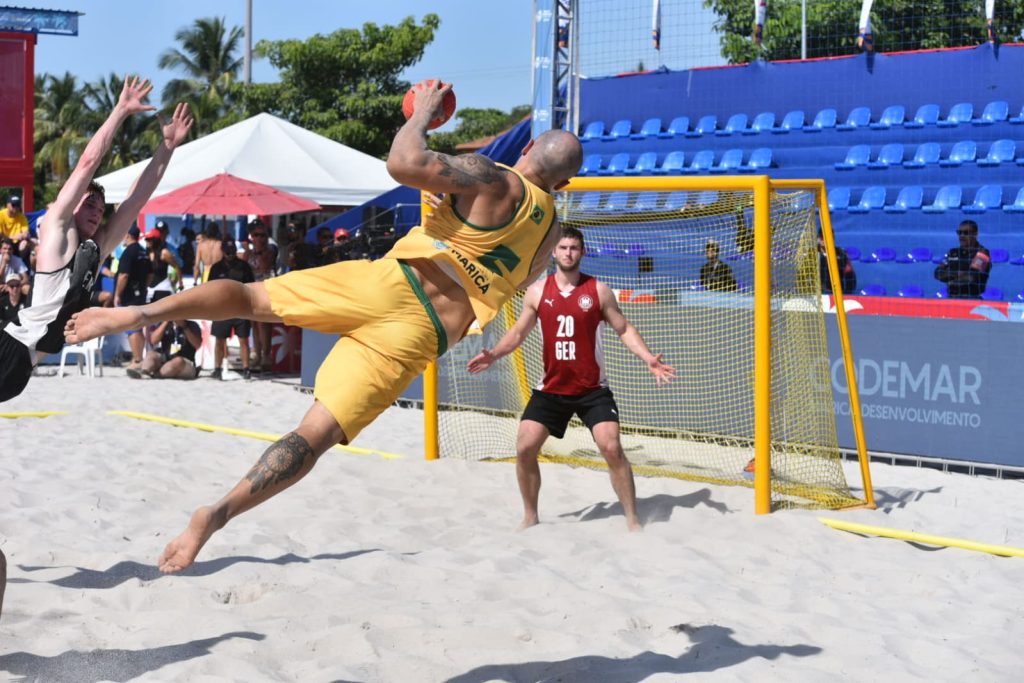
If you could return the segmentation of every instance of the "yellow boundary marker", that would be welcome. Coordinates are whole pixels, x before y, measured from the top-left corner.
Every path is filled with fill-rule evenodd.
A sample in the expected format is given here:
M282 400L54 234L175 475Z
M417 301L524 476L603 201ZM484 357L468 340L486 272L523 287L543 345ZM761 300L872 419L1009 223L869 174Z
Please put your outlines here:
M1024 557L1024 548L1019 548L979 543L967 540L937 536L902 530L860 524L827 518L819 517L818 521L834 529L856 533L871 535L944 547L953 547L1001 556L1014 557Z
M207 424L143 413L118 410L107 411L107 415L117 415L135 419L160 423L178 427L190 428L208 432L216 432L273 442L278 441L281 435ZM337 444L330 450L338 450L357 455L376 455L386 460L403 459L403 455L379 450L348 446Z
M0 418L15 419L28 417L41 418L58 415L67 415L67 411L24 411L20 412L8 412L0 413Z

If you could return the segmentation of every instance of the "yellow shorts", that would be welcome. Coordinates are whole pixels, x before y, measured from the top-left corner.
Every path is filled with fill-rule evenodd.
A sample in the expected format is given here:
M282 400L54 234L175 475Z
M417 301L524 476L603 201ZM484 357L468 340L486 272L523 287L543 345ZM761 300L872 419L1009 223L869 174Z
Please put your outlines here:
M342 335L318 369L313 395L332 413L349 441L397 399L403 390L435 359L446 350L447 339L436 313L409 267L394 258L374 261L346 261L311 269L295 271L264 281L273 312L287 324L327 333Z

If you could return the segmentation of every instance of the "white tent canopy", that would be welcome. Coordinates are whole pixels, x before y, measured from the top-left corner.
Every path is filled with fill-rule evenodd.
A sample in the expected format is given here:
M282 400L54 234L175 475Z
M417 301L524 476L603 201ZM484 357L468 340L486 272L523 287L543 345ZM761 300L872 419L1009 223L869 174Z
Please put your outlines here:
M397 186L386 170L385 162L268 114L262 113L182 146L177 149L161 182L152 196L159 196L188 184L223 173L258 182L317 202L322 205L359 205ZM96 179L105 189L107 202L114 203L122 201L133 183L148 163L148 159Z

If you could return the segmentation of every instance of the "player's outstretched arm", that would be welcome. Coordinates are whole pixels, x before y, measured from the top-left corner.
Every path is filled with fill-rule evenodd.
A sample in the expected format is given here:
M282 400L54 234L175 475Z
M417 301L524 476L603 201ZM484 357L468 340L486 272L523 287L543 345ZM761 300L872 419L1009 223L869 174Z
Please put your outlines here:
M493 349L484 349L467 364L467 370L471 373L477 373L488 369L496 360L507 355L520 346L534 328L536 324L538 313L537 307L540 301L543 286L543 282L539 282L531 286L524 295L523 308L519 318L516 322L506 333Z
M87 144L68 180L62 187L56 199L50 206L47 213L53 215L45 221L57 219L64 225L70 217L94 176L111 146L116 132L125 119L133 114L154 110L154 106L143 103L153 87L148 81L126 76L117 105Z
M162 140L149 163L136 180L125 199L103 229L97 240L104 257L116 248L163 177L175 148L184 141L194 122L187 104L179 102L169 122L158 115L161 124Z
M625 317L618 306L615 296L609 287L601 282L597 284L598 292L603 318L619 336L624 344L630 351L647 365L658 385L670 383L675 376L675 371L673 367L662 362L662 354L653 354L648 347L640 334L636 329Z

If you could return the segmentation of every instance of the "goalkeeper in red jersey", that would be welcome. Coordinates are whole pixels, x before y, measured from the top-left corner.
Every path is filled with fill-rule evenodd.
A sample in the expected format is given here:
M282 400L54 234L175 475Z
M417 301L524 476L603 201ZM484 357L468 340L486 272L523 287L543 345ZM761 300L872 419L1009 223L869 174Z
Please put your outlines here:
M485 349L468 363L470 373L481 372L522 344L539 320L543 337L544 378L541 387L534 390L522 417L517 438L517 477L524 506L524 515L520 530L539 524L538 502L541 479L537 456L548 435L563 438L570 418L575 414L587 425L608 466L613 488L621 504L630 530L640 530L632 468L621 446L618 409L604 373L599 325L606 323L616 332L629 350L646 364L658 384L669 383L675 375L675 370L650 351L640 334L623 315L610 288L590 275L581 272L580 263L585 251L583 234L575 228L564 227L553 253L557 267L556 273L534 283L526 292L520 318L491 350Z

